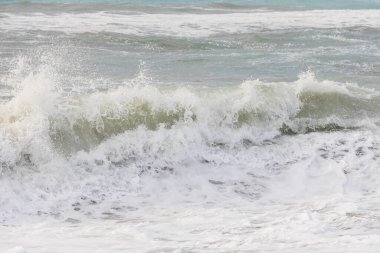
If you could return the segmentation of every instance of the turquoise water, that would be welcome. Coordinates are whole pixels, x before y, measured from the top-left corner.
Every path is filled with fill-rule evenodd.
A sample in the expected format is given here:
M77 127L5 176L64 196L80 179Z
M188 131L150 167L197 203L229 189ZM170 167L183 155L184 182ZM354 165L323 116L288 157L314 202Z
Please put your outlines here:
M118 4L122 3L131 4L199 4L203 5L219 3L232 4L246 6L288 8L319 8L325 9L334 8L338 9L343 8L343 9L374 8L380 8L380 1L376 0L347 0L349 1L341 0L324 1L296 0L267 0L269 1L261 0L216 0L212 1L208 0L145 0L139 0L2 0L1 3L72 3L70 4L79 3L83 3L90 4L97 3Z

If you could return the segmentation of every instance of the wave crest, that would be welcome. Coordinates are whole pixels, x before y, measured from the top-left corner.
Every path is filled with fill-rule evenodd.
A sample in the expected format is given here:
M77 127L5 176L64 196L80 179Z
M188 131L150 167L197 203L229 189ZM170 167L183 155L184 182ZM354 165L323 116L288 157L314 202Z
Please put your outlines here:
M24 78L13 99L1 105L0 127L2 141L8 145L4 150L14 150L13 158L22 154L35 153L36 144L42 153L34 157L39 160L47 150L54 153L73 154L81 150L89 151L106 140L127 132L132 133L137 130L161 134L159 130L164 129L175 134L179 131L187 131L202 145L213 146L216 142L233 148L250 143L259 143L282 134L293 134L317 131L329 131L356 128L376 124L380 99L378 92L349 83L345 84L327 80L318 81L312 72L302 73L295 82L265 82L258 80L249 80L233 87L196 89L191 87L161 88L146 83L146 79L141 74L135 79L126 81L125 85L116 89L105 91L97 91L90 94L65 93L56 82L52 68L43 67ZM10 155L2 149L1 156Z

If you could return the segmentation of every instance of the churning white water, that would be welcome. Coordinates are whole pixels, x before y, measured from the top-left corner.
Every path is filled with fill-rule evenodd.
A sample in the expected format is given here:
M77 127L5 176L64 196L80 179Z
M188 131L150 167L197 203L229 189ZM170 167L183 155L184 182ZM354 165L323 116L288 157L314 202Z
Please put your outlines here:
M333 10L252 8L236 5L161 5L125 4L113 5L0 3L0 252L13 253L212 252L377 252L380 247L380 156L379 27L379 9Z

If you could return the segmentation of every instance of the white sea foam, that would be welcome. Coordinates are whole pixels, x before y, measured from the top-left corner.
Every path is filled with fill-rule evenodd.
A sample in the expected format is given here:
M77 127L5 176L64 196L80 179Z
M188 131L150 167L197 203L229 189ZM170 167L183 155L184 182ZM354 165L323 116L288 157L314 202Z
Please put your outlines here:
M245 168L249 160L263 167L269 151L271 163L275 162L270 151L266 150L266 143L276 142L282 131L286 133L299 133L361 127L368 130L376 123L376 114L369 118L371 106L378 108L378 92L349 83L345 84L331 81L318 81L311 72L303 73L296 82L281 82L273 83L256 80L249 80L235 87L197 90L189 88L161 89L145 82L143 77L126 81L125 86L112 90L95 92L86 95L62 93L55 69L42 64L26 75L16 87L14 98L0 106L0 156L2 164L2 178L4 189L0 201L5 208L1 210L3 218L24 214L41 213L69 216L72 206L66 203L84 197L84 202L107 202L104 198L125 190L130 194L141 192L140 175L166 175L163 180L174 189L178 187L178 192L171 192L173 199L186 197L196 199L210 190L197 185L198 180L205 180L209 164L221 166L230 179L238 180L242 175L235 167ZM262 185L258 184L248 186L240 185L235 191L253 198L260 197ZM189 193L182 189L182 180L169 178L184 170L189 177L195 177ZM248 147L259 145L264 150L257 150L260 158L246 153ZM316 160L299 168L318 167L324 160ZM154 185L143 190L150 197L157 192ZM25 64L19 64L14 73L24 73ZM346 115L347 108L354 102L355 107ZM101 210L108 207L98 204L94 209ZM367 116L356 114L361 110L366 110ZM331 171L326 164L326 176ZM212 194L220 195L213 187ZM270 164L270 169L276 169L275 164ZM300 156L295 162L303 163ZM19 78L9 78L11 83ZM215 182L227 180L223 177ZM336 163L335 169L342 165Z
M9 249L4 253L27 253L27 251L22 247L15 247L13 248Z
M356 252L360 249L369 252L376 252L379 245L376 205L378 198L379 160L375 156L380 144L375 132L360 131L347 133L317 133L295 136L285 136L270 145L253 146L240 152L203 149L202 157L209 159L209 163L199 163L191 160L175 161L174 173L147 171L137 177L134 166L121 167L95 166L94 159L102 159L103 153L114 153L116 146L110 142L93 152L81 156L79 166L58 165L59 161L43 167L44 175L23 168L19 173L30 173L28 177L20 175L12 179L23 185L17 195L11 195L14 202L25 202L19 206L38 211L45 221L41 224L39 218L35 216L24 218L18 212L18 221L24 225L13 227L2 227L0 235L0 250L7 249L21 244L31 253L36 247L42 252L52 250L56 252L108 252L123 249L130 252L159 251L177 252L185 249L199 252L220 251L249 251L253 246L258 249L275 250L286 252L309 252L315 250L329 252L337 247L345 252ZM51 220L47 214L59 210L56 220ZM164 159L178 159L178 152ZM125 137L113 140L121 143L126 141ZM102 218L97 220L89 220L87 216ZM15 189L16 185L9 184L8 189ZM162 162L164 158L160 156L151 159L157 159ZM57 184L52 184L51 180L58 178ZM81 209L71 212L68 207ZM161 147L166 147L164 138ZM135 141L142 141L138 135ZM62 167L53 173L55 167ZM45 238L43 245L40 238Z
M203 14L144 14L136 15L106 12L86 13L62 13L51 15L43 13L28 13L27 15L11 13L2 13L1 24L0 29L4 31L27 30L58 31L68 33L86 33L111 32L136 35L160 35L186 37L201 37L224 33L236 34L279 29L330 28L365 27L380 28L380 10L313 10L311 11L260 11L249 13Z
M159 252L222 252L259 250L289 252L331 252L338 248L345 252L377 252L380 244L378 209L380 172L380 145L378 125L379 92L356 84L317 79L312 72L301 73L297 80L284 82L269 82L250 80L225 88L159 87L143 71L134 79L125 81L123 86L113 89L82 92L80 87L74 87L72 92L63 92L65 83L59 76L57 57L49 57L40 65L21 57L8 77L3 82L13 88L13 98L0 105L0 220L4 226L0 226L0 252L39 252ZM88 78L86 87L91 86L92 80Z

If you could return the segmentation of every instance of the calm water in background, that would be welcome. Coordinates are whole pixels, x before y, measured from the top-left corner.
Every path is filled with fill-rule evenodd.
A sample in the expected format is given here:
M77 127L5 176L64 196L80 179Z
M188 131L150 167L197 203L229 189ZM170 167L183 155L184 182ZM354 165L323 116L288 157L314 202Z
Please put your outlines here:
M0 1L0 250L7 252L313 252L376 252L379 247L380 161L380 2L376 0L337 1L150 1Z

